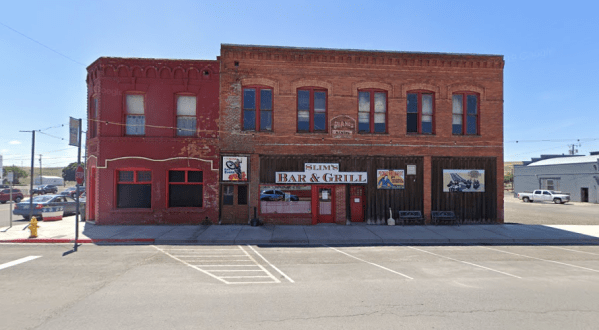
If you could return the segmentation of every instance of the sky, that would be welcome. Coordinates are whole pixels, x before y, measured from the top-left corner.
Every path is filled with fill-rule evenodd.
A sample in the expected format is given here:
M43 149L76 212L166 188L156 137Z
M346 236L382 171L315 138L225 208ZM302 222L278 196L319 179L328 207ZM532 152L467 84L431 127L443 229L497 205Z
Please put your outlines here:
M68 145L69 117L79 118L86 119L86 67L101 56L216 60L221 43L370 50L492 54L504 55L504 161L523 161L544 154L567 154L573 144L581 156L599 150L599 113L596 99L599 94L599 21L596 16L599 4L595 2L519 1L488 2L484 1L259 1L51 1L4 1L0 13L0 151L5 165L31 166L32 129L36 131L34 166L38 167L41 153L43 167L61 167L77 161L77 148Z

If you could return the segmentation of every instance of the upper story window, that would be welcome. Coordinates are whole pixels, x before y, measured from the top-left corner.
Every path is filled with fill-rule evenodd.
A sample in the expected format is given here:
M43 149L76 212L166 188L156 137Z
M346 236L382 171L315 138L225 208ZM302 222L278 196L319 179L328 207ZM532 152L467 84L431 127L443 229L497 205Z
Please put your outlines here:
M97 136L97 130L98 122L97 124L98 114L98 98L94 96L91 100L90 105L91 109L90 110L90 116L89 114L90 119L88 125L88 138L93 138Z
M273 93L271 88L266 87L247 87L243 89L243 130L248 131L273 131Z
M359 111L358 115L359 127L359 133L386 133L387 111L387 92L378 90L361 90L359 93Z
M452 99L452 111L453 115L452 124L452 133L456 135L479 135L479 95L475 93L470 93L466 92L464 93L454 93Z
M428 134L434 134L434 93L426 91L413 91L407 93L407 133Z
M196 132L196 96L177 95L177 136L195 136Z
M313 88L300 88L297 92L297 101L298 119L297 128L298 132L327 132L327 91L323 89Z
M119 170L117 173L117 208L151 208L151 193L152 173L148 170Z
M144 95L140 94L127 94L126 97L126 135L145 135L145 118Z

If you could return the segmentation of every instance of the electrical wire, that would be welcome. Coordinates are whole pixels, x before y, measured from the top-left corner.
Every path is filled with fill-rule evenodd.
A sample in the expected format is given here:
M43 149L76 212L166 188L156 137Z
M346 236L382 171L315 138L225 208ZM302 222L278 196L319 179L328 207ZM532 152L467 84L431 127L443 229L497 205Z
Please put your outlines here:
M78 64L84 67L86 67L86 65L78 61L77 61L70 57L51 48L32 38L24 34L5 24L1 22L0 21L0 25L1 25L24 37L34 42L51 51L59 55L68 59L73 62Z

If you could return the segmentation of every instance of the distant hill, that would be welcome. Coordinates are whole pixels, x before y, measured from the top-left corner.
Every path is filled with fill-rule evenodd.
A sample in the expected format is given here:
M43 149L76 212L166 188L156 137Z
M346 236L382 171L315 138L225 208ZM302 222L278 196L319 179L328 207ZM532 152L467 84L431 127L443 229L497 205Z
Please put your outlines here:
M46 168L42 167L42 176L53 176L62 177L62 169L65 167L48 167ZM30 167L22 167L16 166L23 170L28 174L28 178L21 178L19 186L30 186ZM34 167L34 177L38 177L40 175L40 171L39 167ZM74 186L76 182L67 182L66 185L69 186Z
M504 162L504 175L506 175L512 173L514 165L521 165L524 163L521 161L513 161L511 162Z

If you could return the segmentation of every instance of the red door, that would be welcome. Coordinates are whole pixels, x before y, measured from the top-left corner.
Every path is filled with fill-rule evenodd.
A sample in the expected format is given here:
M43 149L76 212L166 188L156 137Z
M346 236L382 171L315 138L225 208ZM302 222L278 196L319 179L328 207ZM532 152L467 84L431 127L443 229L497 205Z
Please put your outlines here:
M312 200L316 203L313 203L313 224L320 223L335 223L335 205L334 190L334 186L314 186L312 192Z
M365 186L350 186L350 194L351 216L351 222L364 222L365 198Z

